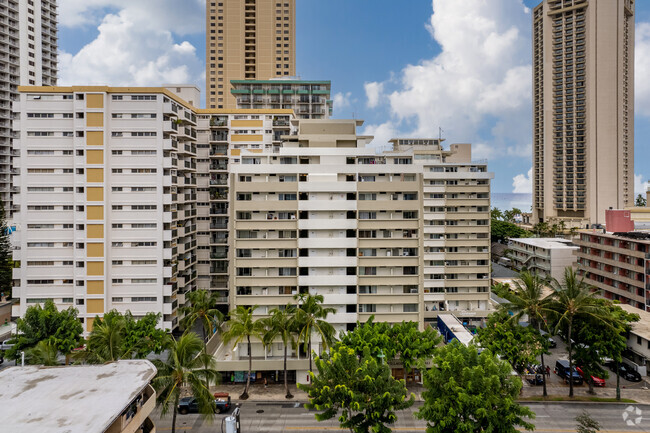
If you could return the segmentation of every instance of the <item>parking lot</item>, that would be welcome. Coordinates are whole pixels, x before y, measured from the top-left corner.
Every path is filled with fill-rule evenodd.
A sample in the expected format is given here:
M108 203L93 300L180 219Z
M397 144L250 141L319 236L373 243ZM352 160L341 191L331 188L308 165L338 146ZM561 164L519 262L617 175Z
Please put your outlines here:
M547 375L547 385L555 387L565 387L568 391L569 386L562 377L554 373L555 362L559 359L568 359L568 353L567 346L559 336L554 336L553 338L557 344L557 348L550 349L551 355L544 355L544 361L546 365L550 366L551 372L550 379ZM633 382L626 380L621 376L620 383L621 388L634 389L642 389L648 386L649 381L647 376L643 376L641 382ZM610 375L605 379L606 384L604 388L616 389L616 374L610 370L607 366L603 366L604 370ZM541 385L536 386L524 381L524 387L533 388L541 388ZM583 388L588 389L588 385L586 381L581 385L574 385L574 388ZM596 392L604 387L594 387Z

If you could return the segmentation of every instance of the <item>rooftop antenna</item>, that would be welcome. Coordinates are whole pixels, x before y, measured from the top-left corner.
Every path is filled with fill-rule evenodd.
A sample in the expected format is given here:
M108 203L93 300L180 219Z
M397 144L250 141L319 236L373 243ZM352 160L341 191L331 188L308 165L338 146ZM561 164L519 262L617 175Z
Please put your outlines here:
M442 135L443 131L441 127L439 127L439 145L442 146Z

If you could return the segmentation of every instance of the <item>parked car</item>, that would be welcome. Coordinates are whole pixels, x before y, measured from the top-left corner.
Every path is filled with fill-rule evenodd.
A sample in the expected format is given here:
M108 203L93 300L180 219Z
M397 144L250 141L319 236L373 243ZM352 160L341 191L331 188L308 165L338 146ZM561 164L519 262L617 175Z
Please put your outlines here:
M636 382L640 382L642 379L641 375L628 364L622 362L619 366L619 375L623 378L629 381ZM616 372L616 363L609 363L609 367L612 372Z
M231 407L231 398L228 393L215 393L214 396L215 397L216 413L220 413L229 411Z
M556 342L546 331L542 330L540 330L540 335L541 333L542 337L547 338L549 348L555 348L557 347L557 343Z
M182 414L193 413L198 413L199 409L198 401L193 397L185 397L180 399L178 406L178 413ZM214 408L215 413L220 413L225 412L229 410L231 406L231 399L228 393L215 393Z
M594 376L590 376L591 379L594 386L599 387L604 387L606 384L605 380L601 378ZM576 370L584 380L588 379L583 371L581 367L576 367Z
M535 386L542 385L544 382L544 378L542 374L535 374L534 376L532 375L527 375L526 379L531 385Z
M583 385L583 378L576 370L574 366L569 373L569 360L557 360L555 366L554 372L561 377L562 377L567 384L569 380L572 380L574 385Z
M10 350L14 345L14 344L10 342L14 339L7 339L3 341L2 342L0 345L0 350L5 351Z

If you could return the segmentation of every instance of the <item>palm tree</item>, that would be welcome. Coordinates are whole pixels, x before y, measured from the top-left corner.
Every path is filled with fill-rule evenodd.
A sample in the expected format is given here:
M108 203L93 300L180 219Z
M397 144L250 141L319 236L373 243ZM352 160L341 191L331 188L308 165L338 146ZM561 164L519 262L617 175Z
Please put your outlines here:
M295 340L294 336L296 332L295 320L296 306L289 304L283 310L275 309L271 311L271 316L263 321L267 330L264 336L264 342L267 346L273 343L273 340L279 337L283 343L284 349L284 377L285 397L289 399L294 397L289 390L287 379L287 354L289 345L295 346Z
M89 336L87 344L87 349L81 356L91 363L104 363L118 360L123 358L125 354L122 352L123 348L123 337L126 323L122 315L107 314L103 320L96 318L93 324L93 329Z
M492 286L497 289L495 293L510 302L501 306L502 309L512 312L511 320L517 325L522 317L526 315L532 327L533 325L540 332L542 328L542 323L547 328L546 318L552 311L550 308L550 299L544 297L543 292L545 280L541 279L536 273L531 273L528 271L521 271L518 280L513 280L513 290ZM543 396L547 397L546 376L543 374ZM544 358L544 350L542 350L541 357L541 364L545 367Z
M549 306L553 310L556 317L556 333L562 329L566 330L569 359L569 381L570 391L569 396L573 398L573 382L572 378L573 366L573 362L572 353L573 349L572 334L574 321L577 316L583 316L607 323L606 315L602 307L597 301L592 292L593 288L584 282L584 277L580 278L572 267L566 267L563 282L561 285L556 281L554 281L554 293L551 295L552 299Z
M55 343L51 339L39 341L34 347L26 351L26 357L29 363L35 365L54 366L58 365L58 350Z
M179 309L185 316L181 321L182 326L187 330L191 329L197 320L202 323L202 333L203 341L206 342L206 332L208 337L211 336L214 329L218 330L220 329L224 319L223 313L216 309L217 299L218 293L206 290L198 290L186 294L186 299L189 301L189 305L184 306Z
M215 409L213 396L205 385L205 379L217 379L218 373L215 369L216 363L213 357L203 351L204 344L196 333L185 333L177 340L172 339L169 345L169 353L167 361L153 360L158 372L152 383L158 394L157 401L161 408L161 415L166 415L169 411L172 403L172 433L175 433L177 409L182 388L190 387L193 397L197 400L200 413L207 418L212 418ZM207 369L204 365L208 365Z
M248 354L249 360L249 365L245 389L239 398L243 400L248 399L248 392L250 384L250 377L252 369L252 360L251 337L258 339L263 342L265 329L263 321L259 320L254 320L253 313L259 306L247 307L240 305L235 310L230 313L230 318L226 323L228 329L223 335L224 343L227 344L232 341L234 348L244 340L247 341Z
M312 295L303 293L294 296L294 300L297 300L299 304L296 314L296 320L299 331L298 341L304 343L304 350L308 350L309 356L309 371L312 372L312 335L314 332L321 338L323 349L327 349L334 338L335 331L332 325L325 320L328 314L336 312L336 309L329 307L326 308L321 305L325 298L321 295Z

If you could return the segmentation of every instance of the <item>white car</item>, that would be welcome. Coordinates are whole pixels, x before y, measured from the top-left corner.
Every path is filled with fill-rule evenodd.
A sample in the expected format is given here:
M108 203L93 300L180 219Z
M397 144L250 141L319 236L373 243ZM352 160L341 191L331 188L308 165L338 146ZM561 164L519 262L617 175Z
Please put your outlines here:
M6 339L8 340L4 340L0 346L0 350L6 351L10 349L15 345L9 342L13 339Z

